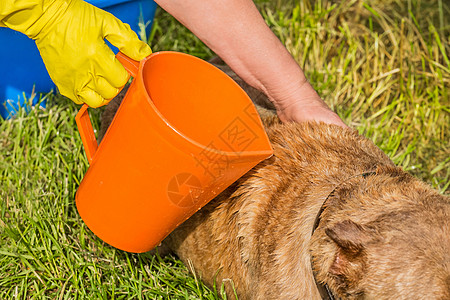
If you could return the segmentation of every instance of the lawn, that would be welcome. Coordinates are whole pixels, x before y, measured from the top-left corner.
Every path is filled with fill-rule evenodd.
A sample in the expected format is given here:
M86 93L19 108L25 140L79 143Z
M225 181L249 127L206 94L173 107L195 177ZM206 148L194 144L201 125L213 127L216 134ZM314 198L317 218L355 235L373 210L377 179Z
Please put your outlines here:
M446 0L369 0L365 1L289 0L259 1L258 5L267 22L304 69L312 84L323 98L347 123L372 140L398 164L414 175L424 180L442 193L449 193L450 187L450 18L450 6ZM44 95L48 100L47 110L33 109L28 115L21 111L15 119L0 122L0 299L218 299L221 293L220 284L212 290L204 286L196 275L174 257L162 257L145 254L130 254L115 249L105 244L90 232L77 213L75 206L75 192L88 166L74 118L79 107L60 96ZM186 29L159 9L154 27L148 39L154 50L176 50L207 59L215 55ZM98 130L100 109L92 112L94 125Z

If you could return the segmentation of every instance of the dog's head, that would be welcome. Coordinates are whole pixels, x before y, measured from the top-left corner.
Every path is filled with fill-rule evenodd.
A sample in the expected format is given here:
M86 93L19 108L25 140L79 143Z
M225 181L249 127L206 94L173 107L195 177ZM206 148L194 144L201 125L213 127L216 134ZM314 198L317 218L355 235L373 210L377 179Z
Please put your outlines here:
M322 217L324 221L313 235L311 250L313 255L313 267L319 282L325 282L336 295L344 299L450 299L450 202L449 198L439 194L423 183L396 168L386 168L370 178L357 178L337 189Z

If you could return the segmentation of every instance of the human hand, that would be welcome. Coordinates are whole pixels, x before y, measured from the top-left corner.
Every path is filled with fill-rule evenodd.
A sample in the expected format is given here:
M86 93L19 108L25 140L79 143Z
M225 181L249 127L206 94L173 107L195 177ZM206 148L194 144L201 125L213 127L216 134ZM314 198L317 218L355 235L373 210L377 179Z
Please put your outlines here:
M306 122L310 121L323 122L329 124L334 124L346 128L348 127L340 118L337 114L330 109L308 82L306 82L300 86L298 90L291 94L287 93L287 97L279 99L271 99L277 109L277 113L281 121L286 122Z
M24 33L36 41L36 43L50 76L58 88L61 94L69 98L78 104L85 103L92 107L98 107L108 103L126 83L129 78L129 74L115 57L114 53L105 43L105 38L125 54L135 60L140 60L151 54L151 49L147 44L139 40L136 34L130 29L129 25L123 23L111 14L80 0L43 0L43 13L37 19Z

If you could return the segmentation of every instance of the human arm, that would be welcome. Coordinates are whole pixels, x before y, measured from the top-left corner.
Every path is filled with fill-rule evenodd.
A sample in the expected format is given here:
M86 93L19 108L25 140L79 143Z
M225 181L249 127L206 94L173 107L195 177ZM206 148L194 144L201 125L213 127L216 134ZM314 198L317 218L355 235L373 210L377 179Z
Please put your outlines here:
M302 70L282 44L266 24L252 0L155 0L159 5L186 26L218 55L244 80L252 86L264 92L274 104L282 121L321 121L346 126L338 116L330 110L307 80Z
M151 53L149 46L138 39L137 35L126 25L112 15L81 0L0 0L0 26L7 27L25 34L34 40L39 50L50 76L59 89L60 93L77 103L86 103L92 107L97 107L105 104L118 93L119 89L127 82L129 75L115 57L114 54L104 42L105 38L127 55L136 60L140 60Z

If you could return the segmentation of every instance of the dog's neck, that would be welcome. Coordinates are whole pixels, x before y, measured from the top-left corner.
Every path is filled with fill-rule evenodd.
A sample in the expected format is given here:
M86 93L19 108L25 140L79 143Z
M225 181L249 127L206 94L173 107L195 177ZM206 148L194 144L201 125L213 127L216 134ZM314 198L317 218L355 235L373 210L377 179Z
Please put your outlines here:
M365 178L371 175L376 175L376 171L374 170L372 171L368 171L358 174L351 176L345 180L341 183L335 186L331 192L328 195L323 202L318 212L314 222L312 230L313 235L315 231L319 225L322 213L326 206L328 200L334 193L339 187L342 183L346 182L351 179L361 176Z
M315 283L322 299L332 300L338 299L330 288L327 283L320 283L317 279L316 275L313 270L313 275ZM318 212L314 222L311 235L313 235L315 231L319 225L321 218L322 213L326 206L328 200L334 193L338 189L341 184L337 184L333 189L328 195L323 202ZM372 175L376 175L376 171L367 171L362 173L354 175L348 178L343 182L345 182L353 178L361 176L365 178ZM311 267L314 271L313 261L311 258Z

